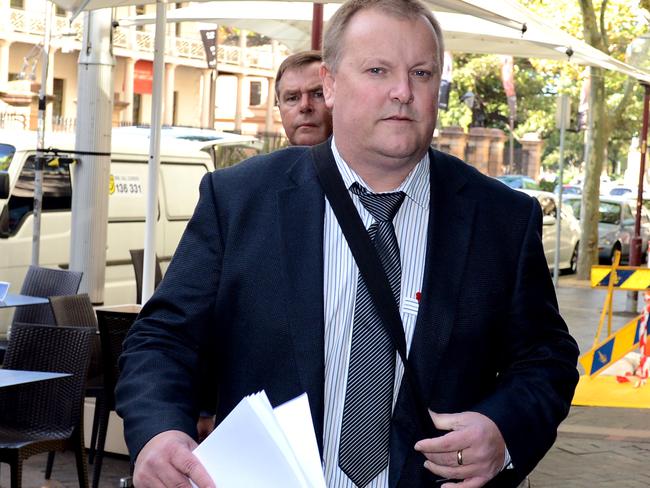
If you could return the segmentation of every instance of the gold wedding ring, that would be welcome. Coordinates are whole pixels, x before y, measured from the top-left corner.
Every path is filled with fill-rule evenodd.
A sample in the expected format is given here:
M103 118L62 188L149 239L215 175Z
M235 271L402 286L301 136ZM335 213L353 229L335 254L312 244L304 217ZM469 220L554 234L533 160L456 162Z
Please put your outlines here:
M459 466L462 466L463 464L463 451L462 449L457 451L457 462Z

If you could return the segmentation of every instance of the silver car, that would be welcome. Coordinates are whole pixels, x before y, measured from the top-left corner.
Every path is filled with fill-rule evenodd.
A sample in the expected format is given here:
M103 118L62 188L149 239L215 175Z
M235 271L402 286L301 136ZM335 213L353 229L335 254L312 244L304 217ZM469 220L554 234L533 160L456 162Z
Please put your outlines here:
M560 238L560 256L559 263L560 269L575 274L577 267L579 241L580 237L580 226L579 222L575 217L571 207L567 205L562 205L562 212ZM518 190L531 196L537 199L542 209L543 217L542 237L544 250L547 262L550 269L554 267L556 240L557 196L553 193L542 191L521 189L523 190Z
M636 201L625 198L608 197L600 196L599 213L598 236L599 263L611 264L615 250L621 250L621 262L629 262L631 240L634 234L634 229L636 210ZM640 232L642 240L642 261L646 260L647 256L648 240L650 236L650 214L646 208L642 207ZM567 196L564 202L573 208L574 215L580 217L581 197Z

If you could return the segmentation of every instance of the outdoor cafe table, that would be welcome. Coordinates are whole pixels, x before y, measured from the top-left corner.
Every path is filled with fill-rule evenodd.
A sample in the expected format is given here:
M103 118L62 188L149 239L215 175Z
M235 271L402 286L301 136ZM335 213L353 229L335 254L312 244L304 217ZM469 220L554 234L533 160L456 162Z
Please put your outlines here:
M7 294L4 301L0 301L0 309L5 308L18 307L22 306L35 305L46 304L49 302L47 298L37 297L27 295L15 294Z
M69 376L71 375L67 373L43 372L6 369L0 368L0 388L10 386L26 383L34 382L53 379Z

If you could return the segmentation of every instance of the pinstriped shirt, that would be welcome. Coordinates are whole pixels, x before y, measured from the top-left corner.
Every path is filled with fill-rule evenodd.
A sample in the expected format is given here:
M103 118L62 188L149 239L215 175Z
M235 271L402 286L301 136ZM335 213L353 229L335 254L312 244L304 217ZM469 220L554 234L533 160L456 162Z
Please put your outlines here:
M345 238L330 205L326 199L324 223L324 296L325 342L324 469L327 486L331 488L355 487L338 466L339 440L344 403L357 283L359 271ZM393 220L400 253L402 271L401 280L400 313L404 329L408 355L416 322L418 306L416 295L422 288L427 238L430 190L429 183L430 163L428 152L395 191L402 191L407 195ZM347 190L356 182L368 190L373 191L347 164L340 155L333 139L332 151ZM360 201L358 196L349 192L367 230L373 222L373 218ZM395 382L393 404L396 400L404 370L402 362L396 352ZM374 488L388 487L388 467L367 486Z

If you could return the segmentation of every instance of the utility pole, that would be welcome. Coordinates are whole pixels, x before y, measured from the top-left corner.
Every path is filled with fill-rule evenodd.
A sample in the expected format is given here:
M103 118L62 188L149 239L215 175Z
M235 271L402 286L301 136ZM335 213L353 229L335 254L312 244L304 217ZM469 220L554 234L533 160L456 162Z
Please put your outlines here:
M83 42L78 64L78 96L75 152L78 156L73 172L75 186L72 202L72 225L70 251L70 270L84 272L79 291L88 293L93 303L102 304L104 300L104 291L106 258L112 115L114 85L113 80L115 63L112 50L112 9L102 9L84 13L84 25Z

